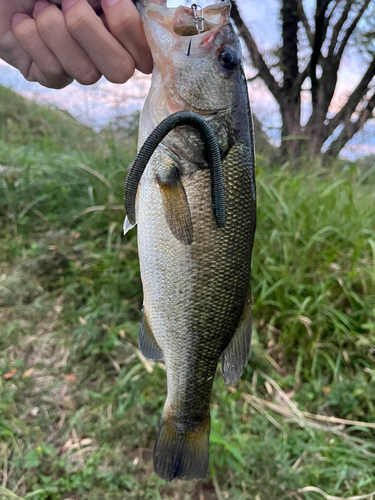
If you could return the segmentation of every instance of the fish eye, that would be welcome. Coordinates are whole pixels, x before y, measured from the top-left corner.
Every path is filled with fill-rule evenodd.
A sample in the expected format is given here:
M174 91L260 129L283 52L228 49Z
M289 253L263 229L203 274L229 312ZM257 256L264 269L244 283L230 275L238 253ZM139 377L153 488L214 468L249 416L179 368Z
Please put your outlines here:
M238 62L238 55L236 51L229 47L227 47L221 51L218 56L218 61L221 66L225 69L227 70L231 70L235 68L237 66Z

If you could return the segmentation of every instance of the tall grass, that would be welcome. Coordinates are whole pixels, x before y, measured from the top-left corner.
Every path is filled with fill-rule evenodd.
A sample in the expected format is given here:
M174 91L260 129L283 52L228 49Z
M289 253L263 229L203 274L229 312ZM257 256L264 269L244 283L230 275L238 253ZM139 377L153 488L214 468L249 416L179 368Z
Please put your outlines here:
M375 241L374 187L375 172L371 183L362 182L360 170L352 164L339 171L321 172L302 171L297 173L288 171L258 172L258 189L259 195L258 224L253 272L254 315L263 323L259 333L277 346L282 346L283 362L288 364L292 359L297 360L295 377L309 380L324 376L325 381L336 381L342 372L349 374L373 366L370 352L375 342L374 318L375 290L374 283Z
M79 130L71 135L55 117L36 137L22 140L22 130L33 134L29 119L13 136L5 119L0 147L0 371L1 375L0 460L2 491L10 490L25 498L42 500L77 499L224 498L262 500L301 498L307 500L321 498L323 493L341 498L369 494L375 490L375 310L375 173L349 163L323 171L307 166L299 172L257 161L258 221L252 268L252 290L254 306L254 340L249 364L238 386L226 388L219 372L213 390L210 478L203 482L167 484L152 473L151 452L166 391L164 365L145 361L137 349L137 335L142 295L136 246L136 230L122 237L123 207L123 184L136 147L134 137L122 136L120 141L110 132L97 136L76 124Z

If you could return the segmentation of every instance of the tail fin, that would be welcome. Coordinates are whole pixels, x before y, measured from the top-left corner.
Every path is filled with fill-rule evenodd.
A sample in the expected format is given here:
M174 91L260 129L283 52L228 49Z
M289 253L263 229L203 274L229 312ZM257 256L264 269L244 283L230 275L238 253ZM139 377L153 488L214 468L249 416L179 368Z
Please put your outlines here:
M185 432L179 429L180 425L176 422L172 422L162 417L160 423L153 454L154 471L162 478L168 481L175 479L189 480L200 478L204 478L208 475L209 453L210 418L209 414L205 421L194 428Z

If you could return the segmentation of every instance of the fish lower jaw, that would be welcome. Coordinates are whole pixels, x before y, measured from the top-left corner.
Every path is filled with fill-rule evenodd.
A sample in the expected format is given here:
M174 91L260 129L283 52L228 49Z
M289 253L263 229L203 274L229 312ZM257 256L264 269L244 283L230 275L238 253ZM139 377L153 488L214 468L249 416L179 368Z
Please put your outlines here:
M172 98L166 98L166 103L167 115L182 111L190 111L196 113L201 116L208 120L215 117L217 114L225 112L231 112L233 108L229 107L214 109L200 109L193 106L187 102L180 101L176 103Z

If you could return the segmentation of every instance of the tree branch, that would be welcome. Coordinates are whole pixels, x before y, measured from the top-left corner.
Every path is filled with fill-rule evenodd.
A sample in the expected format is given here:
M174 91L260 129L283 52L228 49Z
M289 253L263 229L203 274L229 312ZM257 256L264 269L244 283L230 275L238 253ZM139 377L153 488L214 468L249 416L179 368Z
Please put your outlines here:
M337 114L331 119L326 127L327 133L327 138L331 135L339 124L346 120L350 119L353 113L363 98L369 90L369 85L371 81L375 75L375 56L374 56L366 72L359 83L356 88L352 93L345 104Z
M343 26L347 19L353 4L353 0L346 0L338 20L332 27L333 30L327 57L322 59L322 75L318 82L314 78L312 74L312 92L313 112L307 125L308 129L312 123L318 126L317 119L320 123L319 127L324 127L323 123L327 113L335 91L336 87L341 56L335 53L335 49ZM319 0L321 3L328 0ZM316 85L314 88L314 80ZM335 7L331 13L335 10ZM330 17L329 15L328 22Z
M259 51L257 46L250 32L244 23L240 15L235 0L232 4L231 16L234 21L236 26L248 49L254 66L258 70L261 77L265 82L267 86L279 104L282 102L281 92L281 88L273 76Z
M319 85L316 73L319 58L321 54L321 50L324 40L324 35L326 31L326 26L328 22L325 16L328 7L332 0L317 0L315 18L315 33L313 45L313 50L310 61L311 92L312 96L313 105L315 105L317 101L317 97Z
M337 56L341 59L342 55L347 44L352 34L358 23L362 17L368 6L369 6L370 0L365 0L363 5L362 6L359 10L356 17L354 19L351 24L348 28L343 38L337 51Z
M375 107L375 92L368 101L366 106L361 111L357 120L353 123L350 119L344 122L344 126L339 136L331 145L324 155L326 157L336 157L345 145L364 125L369 118L371 118L373 111Z
M281 9L282 27L282 41L283 41L280 53L280 66L283 73L283 89L289 92L293 89L295 92L295 84L299 74L298 61L298 45L297 38L299 17L298 16L298 4L297 0L283 0ZM298 88L296 93L297 95L299 90Z
M336 25L333 26L333 31L331 40L328 53L328 58L332 58L334 55L335 50L337 43L338 38L342 28L347 19L352 6L352 0L346 0L342 13L339 19L336 24Z

